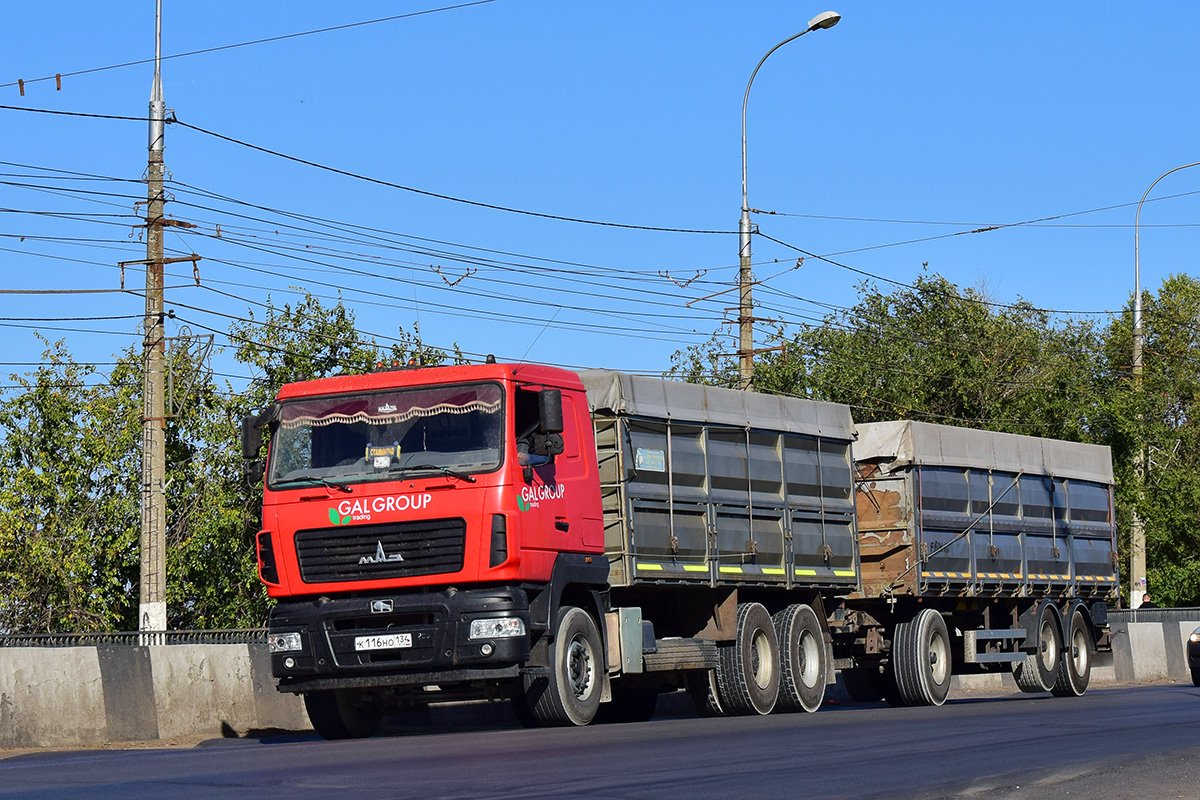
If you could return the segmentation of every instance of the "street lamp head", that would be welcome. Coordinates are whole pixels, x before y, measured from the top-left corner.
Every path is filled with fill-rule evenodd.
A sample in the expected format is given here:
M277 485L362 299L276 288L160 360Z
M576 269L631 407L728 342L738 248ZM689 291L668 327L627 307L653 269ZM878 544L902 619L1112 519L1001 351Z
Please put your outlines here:
M824 29L832 28L840 21L841 15L832 11L827 11L819 14L809 21L807 30Z

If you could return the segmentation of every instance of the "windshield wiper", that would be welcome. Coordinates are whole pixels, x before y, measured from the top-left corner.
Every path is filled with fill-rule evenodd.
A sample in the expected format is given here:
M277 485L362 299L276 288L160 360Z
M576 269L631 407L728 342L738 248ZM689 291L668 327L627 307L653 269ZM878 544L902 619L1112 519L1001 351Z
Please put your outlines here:
M455 477L470 483L474 483L478 481L474 476L443 466L428 464L420 465L408 465L392 468L389 472L402 472L427 470L438 471L450 476Z
M299 476L297 477L279 481L276 485L295 483L306 483L317 484L346 493L352 493L352 489L349 486L331 481L323 477L315 476Z

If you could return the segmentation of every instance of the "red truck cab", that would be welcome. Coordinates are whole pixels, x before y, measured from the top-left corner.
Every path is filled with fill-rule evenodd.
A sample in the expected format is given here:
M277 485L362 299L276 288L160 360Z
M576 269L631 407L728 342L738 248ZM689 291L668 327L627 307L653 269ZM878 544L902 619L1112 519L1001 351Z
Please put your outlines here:
M522 667L547 661L547 645L538 638L550 629L565 592L602 620L607 567L594 440L584 388L574 373L540 365L485 365L400 369L284 385L275 403L250 426L248 451L254 451L254 429L270 428L270 447L265 469L262 531L258 535L259 572L276 604L270 618L271 661L280 689L334 702L331 690L382 689L400 695L429 686L474 691L519 677Z

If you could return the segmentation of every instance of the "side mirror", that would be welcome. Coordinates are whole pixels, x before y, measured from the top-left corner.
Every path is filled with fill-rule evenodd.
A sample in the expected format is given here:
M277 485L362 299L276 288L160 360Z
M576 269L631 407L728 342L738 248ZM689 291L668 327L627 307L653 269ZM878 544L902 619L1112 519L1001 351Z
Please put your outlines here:
M243 463L243 476L247 482L252 486L263 480L265 473L265 462L260 459L256 459L247 461Z
M258 415L250 414L241 419L241 446L243 459L252 460L257 458L262 447L263 441L261 428L256 425Z
M564 430L562 401L561 390L544 388L538 394L540 430L546 434L558 434Z

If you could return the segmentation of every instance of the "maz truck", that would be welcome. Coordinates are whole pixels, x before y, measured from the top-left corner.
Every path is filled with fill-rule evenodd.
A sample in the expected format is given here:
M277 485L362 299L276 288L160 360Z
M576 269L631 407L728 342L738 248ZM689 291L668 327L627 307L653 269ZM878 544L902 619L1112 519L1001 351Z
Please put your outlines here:
M285 385L269 409L242 422L242 445L252 476L264 476L263 523L256 539L260 576L275 602L269 621L269 647L279 691L301 694L315 729L325 738L369 737L387 712L464 699L507 700L530 724L567 725L650 719L660 693L686 689L704 715L816 711L838 670L853 697L905 705L941 705L954 675L1011 669L1021 689L1074 696L1086 691L1094 658L1110 654L1107 606L1117 595L1111 461L1107 448L912 422L854 425L847 406L601 371L489 362L481 365L386 370ZM259 461L264 429L270 434L267 458Z

